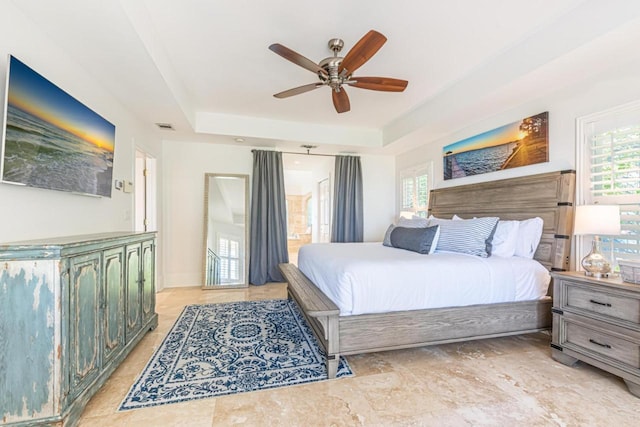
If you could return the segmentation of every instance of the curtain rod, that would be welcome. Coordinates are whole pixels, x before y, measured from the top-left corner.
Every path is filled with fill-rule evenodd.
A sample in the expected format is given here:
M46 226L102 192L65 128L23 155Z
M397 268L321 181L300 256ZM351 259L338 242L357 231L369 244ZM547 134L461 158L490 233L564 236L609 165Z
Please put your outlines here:
M324 154L310 153L307 149L307 153L301 152L295 152L279 151L283 154L306 155L313 156L318 156L335 157L339 155L328 154ZM251 151L252 153L256 151L260 151L262 150L252 149ZM355 155L340 155L343 156L353 156ZM358 156L354 156L356 157L358 157ZM266 151L268 150L263 150Z

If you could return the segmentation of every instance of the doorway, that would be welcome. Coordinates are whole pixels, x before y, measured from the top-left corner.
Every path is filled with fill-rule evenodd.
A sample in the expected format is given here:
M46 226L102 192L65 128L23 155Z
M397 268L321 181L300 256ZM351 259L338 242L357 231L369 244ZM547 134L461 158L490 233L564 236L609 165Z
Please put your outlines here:
M325 243L330 242L331 226L331 177L329 176L318 182L319 203L318 210L318 224L319 228L318 233L318 242Z
M157 180L156 176L157 170L157 162L155 158L136 148L135 167L135 183L134 187L135 211L135 231L157 231Z
M300 154L283 153L283 163L287 210L287 230L289 262L297 265L298 252L301 247L309 243L326 242L330 241L331 213L331 185L335 160L333 156L315 156Z

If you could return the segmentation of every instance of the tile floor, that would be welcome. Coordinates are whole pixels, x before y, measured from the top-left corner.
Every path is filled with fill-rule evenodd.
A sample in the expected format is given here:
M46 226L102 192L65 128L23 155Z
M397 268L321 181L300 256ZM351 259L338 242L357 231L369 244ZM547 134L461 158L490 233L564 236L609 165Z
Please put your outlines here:
M121 412L117 410L119 404L186 304L286 298L286 284L270 284L245 290L205 291L198 288L175 288L162 291L157 296L158 328L146 336L87 405L80 421L79 426L229 426L233 425L260 426L600 426L616 427L640 425L640 399L629 394L623 380L582 363L570 368L552 360L549 349L549 336L542 333L347 357L356 375L352 377L263 391L240 394Z

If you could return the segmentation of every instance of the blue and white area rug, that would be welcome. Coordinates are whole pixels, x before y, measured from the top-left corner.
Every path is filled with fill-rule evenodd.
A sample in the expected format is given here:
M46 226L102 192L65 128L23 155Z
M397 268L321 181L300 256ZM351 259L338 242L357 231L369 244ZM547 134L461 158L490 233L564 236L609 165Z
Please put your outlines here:
M325 355L295 303L289 300L269 300L186 306L182 313L123 401L119 409L126 410L190 400L311 382L327 379ZM337 377L349 376L353 374L346 360L341 357Z

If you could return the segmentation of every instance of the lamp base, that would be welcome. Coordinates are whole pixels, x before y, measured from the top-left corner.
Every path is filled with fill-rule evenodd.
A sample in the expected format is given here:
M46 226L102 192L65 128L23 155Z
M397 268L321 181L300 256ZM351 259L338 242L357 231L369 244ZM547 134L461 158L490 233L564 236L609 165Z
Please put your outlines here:
M585 276L597 278L598 279L603 278L607 278L614 277L614 274L609 272L610 273L600 273L596 272L594 273L587 271L585 271Z
M599 278L608 277L611 271L611 267L610 263L604 255L600 251L600 239L598 235L593 237L591 252L584 257L581 263L585 271L585 275L592 277Z

